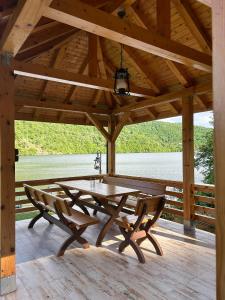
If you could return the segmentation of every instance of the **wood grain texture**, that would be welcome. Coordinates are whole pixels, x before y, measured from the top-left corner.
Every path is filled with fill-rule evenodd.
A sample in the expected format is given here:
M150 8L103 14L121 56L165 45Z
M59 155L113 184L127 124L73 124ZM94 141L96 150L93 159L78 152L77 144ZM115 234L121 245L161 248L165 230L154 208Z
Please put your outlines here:
M65 187L69 189L74 189L85 193L86 194L96 196L102 198L110 197L115 196L119 196L133 194L137 194L140 190L123 187L117 186L115 185L96 182L94 181L83 180L79 181L73 181L57 182L55 183L61 185L59 186Z
M118 254L118 245L124 239L115 224L100 249L93 246L85 250L73 243L63 258L56 258L52 252L57 250L60 243L65 240L67 234L55 226L48 226L47 221L40 222L32 232L27 230L28 221L21 221L16 223L17 239L17 291L0 300L5 300L24 299L22 300L63 299L72 300L77 299L81 300L118 299L122 300L133 299L149 300L149 294L152 300L187 300L192 299L215 300L215 258L214 235L198 230L196 232L196 237L185 236L181 225L160 219L159 224L153 231L164 251L164 256L160 257L155 254L152 246L147 242L143 242L141 247L146 258L145 265L140 266L131 248L127 248L124 255ZM93 245L101 225L97 227L88 228L84 237ZM105 218L99 213L99 218L105 222Z
M0 55L0 167L1 165L0 174L0 281L4 278L9 278L15 274L15 206L14 208L15 191L14 187L15 183L15 147L14 124L15 116L14 93L14 79L12 73L11 58L5 54ZM4 293L3 289L0 293ZM15 286L11 288L14 290Z
M194 201L192 191L192 186L194 183L194 135L193 112L193 97L183 97L182 102L183 106L182 117L182 129L183 151L183 191L184 197L183 195L184 203L184 219L185 227L191 227L191 222L193 217L193 213L194 207L193 208Z
M224 91L225 77L225 64L224 59L225 43L225 39L221 38L225 33L225 2L221 0L212 2L213 18L213 34L214 38L213 53L214 56L213 91L215 101L214 106L215 146L215 176L216 180L215 184L216 188L216 218L217 240L217 299L221 300L225 298L225 242L225 224L224 220L225 216L225 186L224 181L225 159L224 152L225 154L225 107L224 103L225 99Z
M52 0L31 0L33 1L25 0L20 0L15 11L7 25L7 27L2 38L0 42L0 47L1 51L3 51L11 53L15 56L18 52L21 47L40 19L42 17L43 13L47 6L51 4Z
M55 1L51 7L46 9L44 15L49 18L56 20L75 27L83 29L87 31L113 40L119 42L123 39L123 43L129 46L181 63L209 72L211 72L212 66L211 57L208 55L175 42L158 34L153 31L146 30L136 25L119 19L106 13L77 1L72 4L67 0L62 1Z

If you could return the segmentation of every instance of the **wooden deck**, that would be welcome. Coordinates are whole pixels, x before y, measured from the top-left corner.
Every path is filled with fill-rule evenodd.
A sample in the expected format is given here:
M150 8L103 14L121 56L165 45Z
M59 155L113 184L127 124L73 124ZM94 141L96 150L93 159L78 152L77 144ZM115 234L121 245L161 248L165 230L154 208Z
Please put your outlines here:
M184 236L182 225L160 219L160 225L154 229L164 251L164 256L160 257L155 254L149 242L143 242L144 253L146 258L146 265L140 264L132 250L128 248L122 256L117 251L118 244L122 238L117 227L115 225L100 249L93 246L86 250L79 248L74 243L63 258L58 258L54 255L67 234L55 226L50 225L45 221L39 221L33 230L27 230L28 220L16 222L17 242L17 284L18 288L16 292L4 297L0 297L3 300L22 300L32 299L36 300L47 299L71 299L75 300L86 299L96 300L107 299L146 299L150 300L173 299L180 300L184 299L201 300L215 299L215 246L214 235L198 230L195 237ZM84 236L94 245L100 225L90 227Z

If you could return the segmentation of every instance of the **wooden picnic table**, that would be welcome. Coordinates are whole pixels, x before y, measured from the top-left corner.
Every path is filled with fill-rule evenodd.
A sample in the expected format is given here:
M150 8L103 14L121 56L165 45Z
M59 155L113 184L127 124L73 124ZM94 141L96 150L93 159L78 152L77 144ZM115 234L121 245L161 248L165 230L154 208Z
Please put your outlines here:
M89 215L89 213L86 207L89 207L106 214L109 215L109 219L104 225L99 234L96 242L96 246L101 246L103 240L105 236L110 229L115 220L123 208L129 195L134 195L139 193L139 190L118 186L111 184L101 183L94 180L74 180L76 181L54 182L62 187L67 196L71 198L71 207L75 205L79 206L85 213ZM84 195L89 195L95 200L95 204L92 203L80 197ZM114 205L110 205L108 202L113 200L114 197L120 197L120 201L115 202ZM70 191L73 190L79 191L76 194Z

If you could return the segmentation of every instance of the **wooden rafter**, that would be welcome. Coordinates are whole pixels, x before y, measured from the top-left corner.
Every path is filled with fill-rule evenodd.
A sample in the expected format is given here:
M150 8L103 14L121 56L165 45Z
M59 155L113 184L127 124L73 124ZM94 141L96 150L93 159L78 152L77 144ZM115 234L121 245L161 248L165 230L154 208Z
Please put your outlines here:
M79 85L75 86L73 84L70 89L65 100L64 99L64 103L70 104L71 102L72 104L72 99L76 94L79 87ZM78 74L84 74L84 73L87 68L89 60L89 57L88 56L84 58L83 62L80 67L79 70Z
M98 108L95 108L88 106L77 104L66 104L54 101L49 101L51 100L46 99L46 101L41 101L33 100L32 98L28 98L20 96L17 96L15 102L16 105L19 106L29 107L36 108L41 108L49 110L61 111L65 111L86 113L96 113L106 115L110 114L110 110Z
M44 16L84 30L113 40L119 42L123 41L124 44L174 61L178 62L209 72L212 70L212 59L210 55L201 52L164 37L153 31L147 30L136 25L120 19L76 0L72 2L68 0L64 0L62 1L53 3L53 5L45 10Z
M192 83L185 72L184 71L181 64L175 62L171 60L166 59L164 60L172 72L182 85L187 87L191 85ZM140 11L139 6L136 4L131 7L132 11L136 18L139 24L145 28L150 29L152 25L150 23L147 17ZM156 2L158 7L157 11L158 11L157 17L159 18L157 22L159 27L160 32L164 28L163 34L170 34L170 30L163 25L161 25L161 21L163 24L163 17L165 18L166 17L167 18L167 22L165 22L165 24L170 25L169 17L165 15L165 11L167 11L163 8L164 13L161 17L160 12L160 6L164 4L161 2ZM165 2L166 4L169 5L168 2ZM167 12L168 14L168 9Z
M2 52L7 52L11 53L15 56L18 52L23 44L30 34L42 16L46 7L51 4L52 0L20 0L16 9L7 25L7 27L0 42L0 48Z
M180 98L184 96L199 95L203 94L212 90L212 83L210 82L203 82L205 83L200 83L192 86L188 88L184 88L180 90L172 92L170 92L166 94L158 96L153 99L147 99L140 102L126 105L120 108L114 109L114 113L129 112L127 111L141 109L149 107L156 106L160 104L171 103L171 102L179 100Z
M57 68L63 59L66 50L66 46L62 46L62 47L56 50L55 55L54 55L50 65L50 67L55 68ZM46 92L48 84L49 81L44 81L43 84L40 94L39 99L40 101L44 101L46 100L44 96ZM39 115L39 110L37 109L35 109L34 113L34 117L37 117L38 113Z
M26 50L27 51L20 52L16 55L16 59L22 61L29 61L34 58L48 51L53 51L68 43L77 35L78 31L77 29L74 29L74 31L70 31L61 36L59 36L49 41L35 45L35 46Z
M91 122L100 132L106 139L106 140L110 141L111 138L109 133L105 130L102 124L98 119L97 117L92 114L88 113L86 113L87 118L91 121Z
M107 79L107 74L104 61L102 49L99 37L97 39L97 53L99 68L99 70L101 78L106 79ZM109 107L112 107L112 101L111 94L105 91L104 93L106 98L106 101Z
M51 68L58 68L64 57L67 46L65 45L61 47L62 48L57 49L52 61L50 65ZM43 97L46 91L47 87L49 81L44 81L43 87L40 95L40 100L45 101L45 99Z
M176 8L178 12L181 16L185 22L191 33L197 41L199 45L203 51L209 54L211 54L212 46L212 41L203 27L188 1L178 0L172 0L172 1Z
M170 39L171 37L171 5L170 0L158 0L156 1L157 19L157 30L161 35L166 37ZM177 114L178 112L173 103L169 103L169 105L172 111ZM175 69L177 72L177 67L175 63L172 61L166 60L169 64L170 65L171 64L174 70ZM179 74L180 76L180 71Z
M88 36L88 57L89 61L88 66L88 73L90 77L97 77L98 67L97 68L98 63L97 56L97 36L93 34L89 33Z
M169 60L165 60L165 61L167 65L171 71L175 76L180 83L185 87L187 87L191 85L192 84L192 80L191 79L184 70L182 65L179 64Z
M134 65L138 72L139 72L145 76L150 88L153 89L156 94L158 94L160 93L160 89L157 84L155 79L150 70L148 66L141 62L141 59L139 53L134 49L130 47L126 46L124 48L125 52L132 61Z
M206 95L197 95L195 98L199 104L201 108L202 107L203 109L207 109L206 101L207 99L206 100Z
M100 90L96 90L94 94L94 95L93 99L95 100L91 100L90 105L92 105L94 107L98 104L100 100L102 95L102 91Z
M107 91L113 91L114 82L110 79L94 78L84 75L74 73L63 70L49 68L42 65L36 64L32 64L14 61L14 73L18 75L24 76L57 82L67 84L85 87L87 88L96 89ZM131 95L142 97L150 97L154 95L153 91L148 89L140 87L135 87L131 85Z
M51 42L57 38L63 37L68 35L70 33L71 35L76 32L79 31L67 25L57 23L55 26L41 30L37 32L32 33L22 46L19 52L19 54L21 54L37 47Z

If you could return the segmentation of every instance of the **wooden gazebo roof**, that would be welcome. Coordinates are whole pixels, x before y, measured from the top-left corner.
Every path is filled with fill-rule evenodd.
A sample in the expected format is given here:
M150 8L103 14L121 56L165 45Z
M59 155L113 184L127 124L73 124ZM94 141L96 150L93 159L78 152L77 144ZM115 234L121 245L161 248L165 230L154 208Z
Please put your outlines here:
M194 0L172 0L170 10L166 7L170 1L158 1L156 6L156 0L117 0L113 1L97 0L69 1L70 0L52 1L48 0L40 1L20 2L19 7L16 0L1 1L0 27L2 39L1 47L2 51L12 52L15 58L14 62L16 89L16 120L27 120L57 122L76 124L93 124L91 117L97 118L104 126L110 114L114 114L119 119L124 118L124 124L129 124L181 115L182 109L182 96L194 96L194 112L212 110L211 75L211 9L207 6ZM131 88L132 96L126 97L119 97L114 94L113 89L114 74L120 60L120 42L124 43L124 58L131 77ZM122 5L126 10L126 16L124 20L118 20L117 11ZM43 2L46 6L43 10Z

